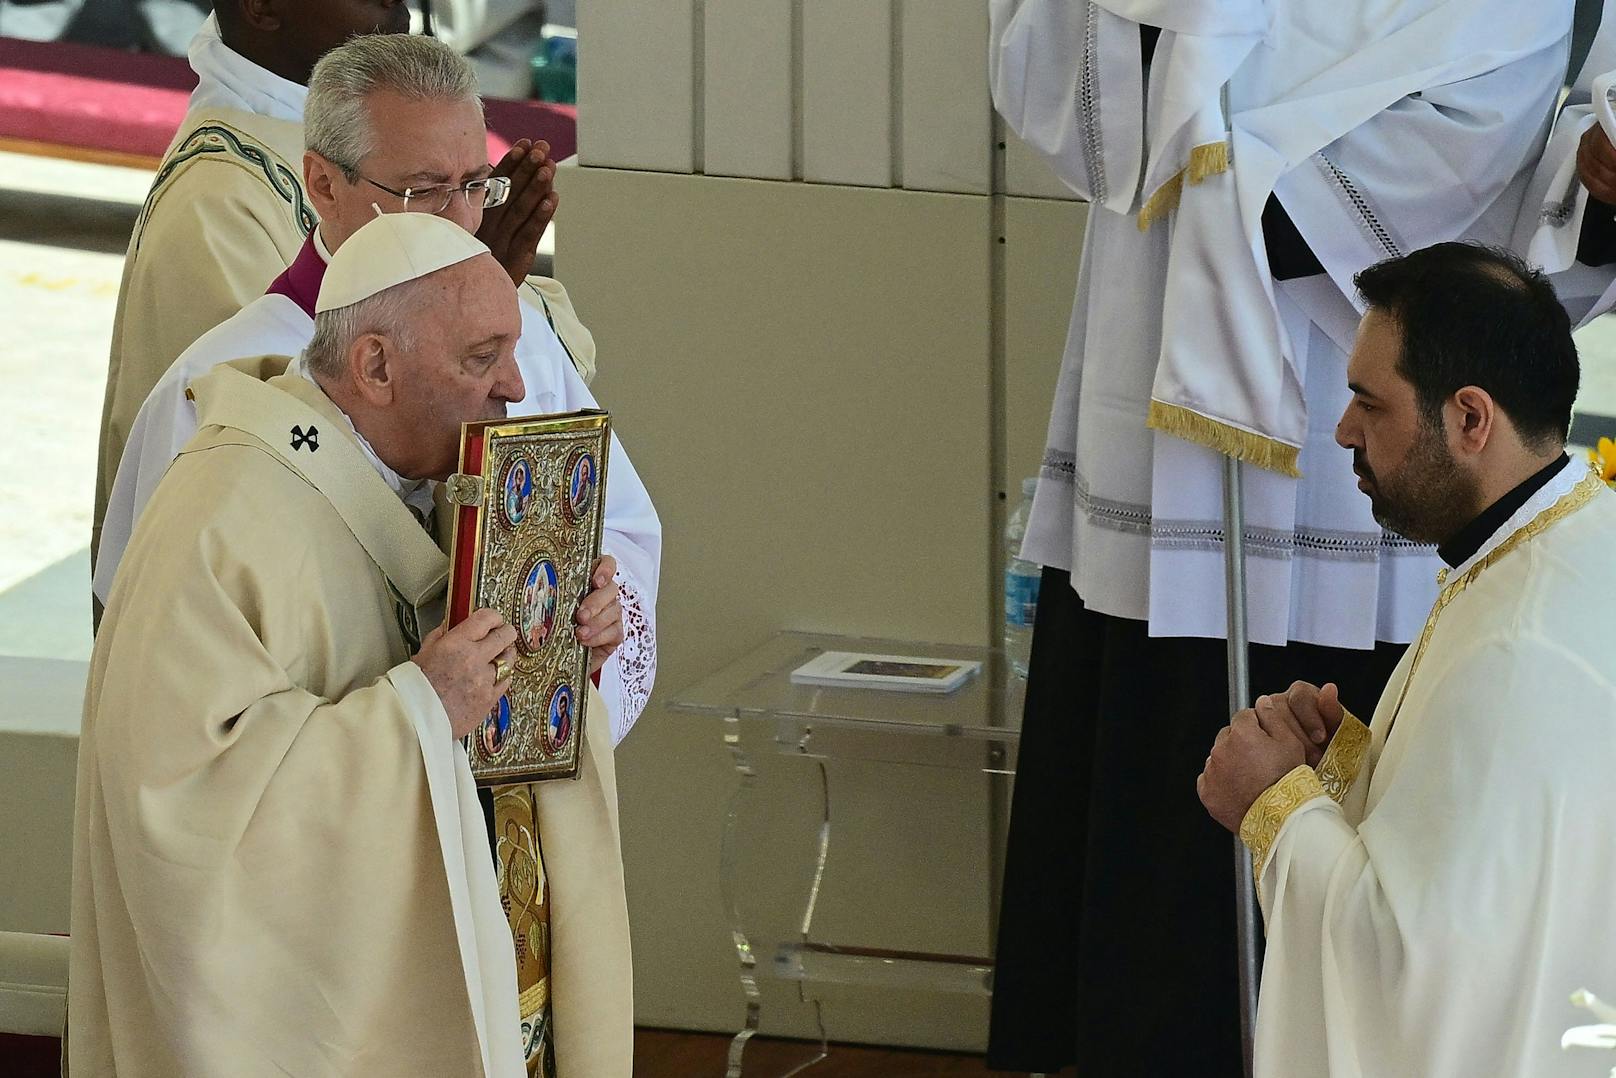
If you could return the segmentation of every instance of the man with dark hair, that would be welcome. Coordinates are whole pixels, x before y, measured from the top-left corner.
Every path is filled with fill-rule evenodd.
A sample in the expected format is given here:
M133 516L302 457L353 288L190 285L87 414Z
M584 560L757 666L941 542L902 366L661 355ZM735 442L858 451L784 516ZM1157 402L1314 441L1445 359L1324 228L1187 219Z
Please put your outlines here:
M1298 683L1238 714L1218 736L1196 787L1209 812L1251 848L1269 937L1257 1023L1257 1075L1285 1078L1487 1074L1492 1078L1553 1078L1586 1073L1559 1046L1559 1032L1574 1022L1568 993L1616 969L1616 922L1608 914L1616 873L1608 823L1616 814L1616 658L1603 643L1616 583L1606 565L1616 522L1616 497L1563 452L1579 370L1568 318L1544 276L1507 252L1446 243L1377 265L1355 278L1368 307L1347 369L1352 398L1336 430L1379 521L1417 540L1435 543L1449 567L1423 633L1393 675L1368 727L1345 710L1337 686Z

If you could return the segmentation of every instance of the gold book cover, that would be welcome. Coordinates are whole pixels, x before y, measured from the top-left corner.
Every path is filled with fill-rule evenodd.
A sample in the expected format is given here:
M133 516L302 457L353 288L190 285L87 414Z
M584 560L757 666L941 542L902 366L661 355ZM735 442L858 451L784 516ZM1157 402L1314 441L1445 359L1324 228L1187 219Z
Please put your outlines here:
M479 608L494 608L517 630L517 658L510 689L466 742L472 770L480 786L577 777L586 720L589 650L575 639L573 613L590 588L590 574L601 553L610 428L609 415L601 410L498 420L463 425L459 472L447 482L447 498L455 507L448 600L448 624L453 627Z

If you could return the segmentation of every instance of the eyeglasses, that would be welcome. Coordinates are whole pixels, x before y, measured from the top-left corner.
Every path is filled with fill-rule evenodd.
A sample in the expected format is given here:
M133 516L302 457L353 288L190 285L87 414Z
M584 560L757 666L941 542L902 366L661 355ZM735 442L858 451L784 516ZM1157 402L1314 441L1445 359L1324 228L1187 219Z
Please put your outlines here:
M472 180L458 186L436 185L396 190L360 174L365 182L402 200L406 211L440 214L449 207L456 193L462 195L469 209L489 209L503 204L509 196L511 182L508 177L494 176Z

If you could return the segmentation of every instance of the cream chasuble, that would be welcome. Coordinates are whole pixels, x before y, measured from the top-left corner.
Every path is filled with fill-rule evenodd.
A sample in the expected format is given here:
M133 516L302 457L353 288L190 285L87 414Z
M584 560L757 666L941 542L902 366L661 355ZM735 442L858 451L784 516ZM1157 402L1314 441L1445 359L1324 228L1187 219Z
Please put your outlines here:
M414 1073L521 1075L524 1071L511 947L469 770L431 686L407 656L443 584L447 561L361 453L341 414L315 385L293 375L259 381L287 363L273 359L227 364L195 384L203 427L166 476L135 533L96 644L81 747L75 850L70 1056L74 1074L199 1075ZM631 978L610 750L591 738L584 778L540 799L556 940L551 985L561 1077L630 1074Z
M263 295L266 287L293 259L317 221L301 182L302 124L223 107L192 107L160 166L130 241L116 310L103 410L91 550L96 551L107 501L136 412L162 374L194 340Z
M1424 634L1393 675L1369 728L1348 717L1317 769L1298 768L1257 800L1240 833L1254 853L1268 937L1257 1023L1256 1073L1265 1078L1576 1078L1590 1073L1588 1060L1560 1050L1560 1034L1577 1020L1569 993L1586 984L1607 983L1616 963L1616 851L1609 839L1616 806L1616 660L1608 644L1616 591L1608 550L1616 528L1616 497L1574 463L1563 470L1446 581Z

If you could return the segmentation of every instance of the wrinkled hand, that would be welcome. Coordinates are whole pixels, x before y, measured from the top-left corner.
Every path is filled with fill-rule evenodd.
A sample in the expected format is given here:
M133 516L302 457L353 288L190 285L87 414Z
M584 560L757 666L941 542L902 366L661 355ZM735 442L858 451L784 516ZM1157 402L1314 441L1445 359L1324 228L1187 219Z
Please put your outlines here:
M1304 746L1271 708L1266 718L1253 708L1236 713L1229 726L1219 733L1197 784L1197 791L1203 804L1217 822L1236 834L1250 807L1262 793L1296 767L1305 762Z
M437 693L450 720L452 735L458 740L475 730L510 686L510 680L495 682L496 663L503 661L514 666L516 632L497 611L485 608L473 612L465 621L448 630L440 626L429 634L412 660L420 667Z
M548 157L549 145L542 140L536 143L523 139L517 141L493 170L493 175L510 177L512 190L503 205L485 211L477 235L506 270L516 285L520 286L532 269L539 243L557 208L558 196L553 187L556 165Z
M619 590L614 578L617 570L615 559L608 555L599 559L593 569L591 579L592 589L580 603L574 618L577 625L576 636L579 642L590 648L590 674L596 673L624 641L622 611L619 600Z
M1580 141L1577 156L1578 175L1593 198L1609 205L1616 205L1616 147L1597 122L1585 132Z

